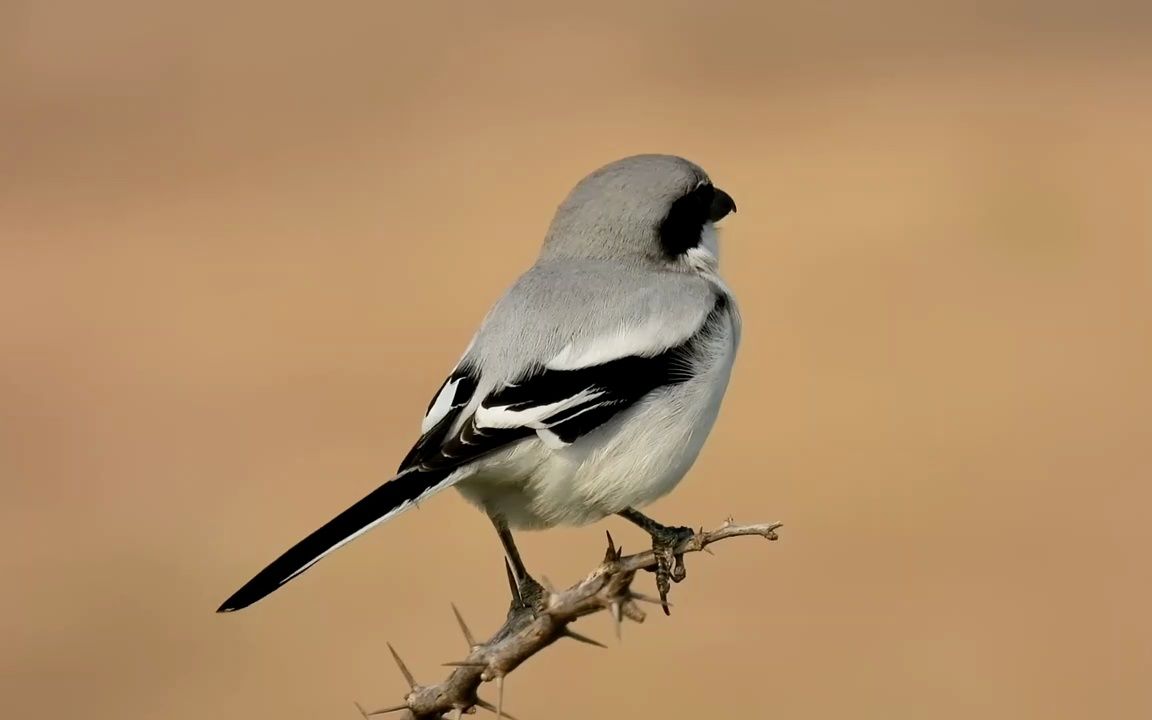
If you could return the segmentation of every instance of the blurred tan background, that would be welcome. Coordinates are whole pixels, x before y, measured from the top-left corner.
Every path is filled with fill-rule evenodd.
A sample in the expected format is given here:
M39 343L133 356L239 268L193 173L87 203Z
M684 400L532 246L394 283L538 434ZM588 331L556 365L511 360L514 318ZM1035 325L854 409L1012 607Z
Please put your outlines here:
M576 179L603 162L634 152L679 152L703 164L741 207L725 228L726 274L742 300L746 337L725 411L701 460L677 493L651 508L664 521L714 525L727 516L787 523L780 544L733 541L691 561L671 619L655 614L606 652L573 644L554 647L509 678L507 707L522 718L1132 718L1152 716L1152 529L1152 14L1147 3L862 3L849 5L644 1L546 9L537 3L158 3L139 0L5 0L0 18L0 716L110 719L357 718L352 702L394 704L404 691L383 642L394 642L421 679L436 680L463 650L448 607L455 600L478 631L495 627L507 602L498 543L482 516L448 493L357 541L248 612L217 617L214 607L281 550L384 479L414 438L422 409L490 303L531 260L553 209ZM574 581L599 558L605 527L633 549L645 540L617 520L522 538L529 565L558 582ZM604 616L581 621L580 630L610 641L610 623Z

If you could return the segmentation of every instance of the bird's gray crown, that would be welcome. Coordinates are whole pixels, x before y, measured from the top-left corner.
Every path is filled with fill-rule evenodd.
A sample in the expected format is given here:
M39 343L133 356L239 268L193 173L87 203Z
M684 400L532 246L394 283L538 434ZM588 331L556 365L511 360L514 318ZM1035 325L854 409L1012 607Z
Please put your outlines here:
M542 259L567 257L630 260L672 260L699 243L704 223L719 219L736 208L729 195L713 187L708 175L697 165L683 158L670 155L646 154L623 158L597 169L579 182L558 208L548 231L541 253Z

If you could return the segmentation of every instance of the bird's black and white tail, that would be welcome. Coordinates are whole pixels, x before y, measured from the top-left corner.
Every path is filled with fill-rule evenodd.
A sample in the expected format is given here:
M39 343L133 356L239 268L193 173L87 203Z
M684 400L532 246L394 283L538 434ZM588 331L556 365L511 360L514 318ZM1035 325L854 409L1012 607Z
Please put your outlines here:
M453 468L429 469L414 466L402 472L344 511L289 549L240 588L219 607L217 612L230 612L244 608L260 600L303 572L328 554L374 527L407 509L423 498L453 484L457 474Z

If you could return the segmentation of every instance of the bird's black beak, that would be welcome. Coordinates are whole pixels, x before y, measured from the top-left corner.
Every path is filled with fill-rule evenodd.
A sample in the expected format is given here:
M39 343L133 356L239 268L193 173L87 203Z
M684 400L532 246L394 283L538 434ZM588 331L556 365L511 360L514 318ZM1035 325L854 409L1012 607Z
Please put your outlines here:
M736 212L736 205L732 197L724 191L718 188L714 188L714 193L712 202L710 208L709 219L713 222L717 222L729 214Z

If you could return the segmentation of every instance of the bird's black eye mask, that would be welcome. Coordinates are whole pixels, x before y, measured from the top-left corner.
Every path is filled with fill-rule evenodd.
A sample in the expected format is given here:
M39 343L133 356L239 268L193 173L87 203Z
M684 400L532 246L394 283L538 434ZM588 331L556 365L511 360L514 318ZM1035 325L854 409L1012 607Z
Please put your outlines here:
M731 212L736 212L736 206L732 198L725 192L706 183L678 199L674 202L659 228L660 243L665 254L670 258L677 258L700 243L704 222L717 222Z

